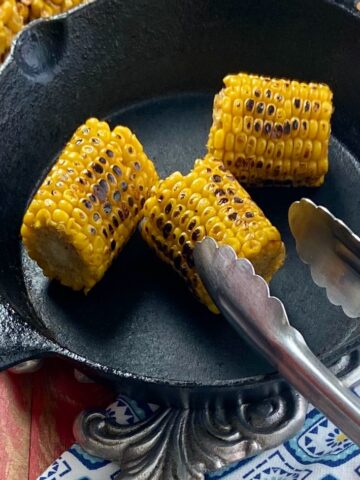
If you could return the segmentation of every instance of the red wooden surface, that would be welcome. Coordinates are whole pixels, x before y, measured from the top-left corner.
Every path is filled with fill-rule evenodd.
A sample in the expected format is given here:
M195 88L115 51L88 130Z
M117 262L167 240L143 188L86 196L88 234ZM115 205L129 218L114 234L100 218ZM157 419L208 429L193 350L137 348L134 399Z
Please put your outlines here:
M40 371L32 374L17 375L6 372L0 373L0 480L34 480L66 449L74 442L72 431L72 424L77 415L85 408L102 407L112 402L115 395L107 388L101 385L89 383L80 383L75 379L72 366L66 362L50 359L45 364Z

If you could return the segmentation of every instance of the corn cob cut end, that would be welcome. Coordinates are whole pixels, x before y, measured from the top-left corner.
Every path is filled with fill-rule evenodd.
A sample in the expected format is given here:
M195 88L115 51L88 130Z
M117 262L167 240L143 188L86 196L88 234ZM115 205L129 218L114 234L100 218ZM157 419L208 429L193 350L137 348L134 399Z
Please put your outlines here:
M27 227L23 226L21 232L24 240L24 244L28 251L29 255L40 267L49 279L55 279L59 281L65 286L70 287L76 291L84 289L85 294L89 291L100 278L100 275L94 275L90 270L87 263L81 256L81 252L77 250L69 237L63 233L54 225L40 228L27 238Z
M279 233L230 172L226 170L222 164L208 154L203 160L197 160L193 170L186 176L176 172L160 182L152 189L151 194L144 207L144 218L141 224L141 232L144 239L163 261L171 265L185 279L193 293L214 313L219 313L195 270L193 250L197 242L201 242L207 236L214 238L219 245L228 244L233 248L239 258L248 258L253 264L256 272L268 281L284 262L285 256L285 248Z
M36 193L24 216L21 231L23 242L31 258L35 260L49 278L56 278L63 284L76 290L84 290L86 294L103 276L107 269L129 239L142 217L143 207L151 187L158 179L154 164L148 159L135 135L127 127L117 126L112 132L107 123L92 118L78 128Z

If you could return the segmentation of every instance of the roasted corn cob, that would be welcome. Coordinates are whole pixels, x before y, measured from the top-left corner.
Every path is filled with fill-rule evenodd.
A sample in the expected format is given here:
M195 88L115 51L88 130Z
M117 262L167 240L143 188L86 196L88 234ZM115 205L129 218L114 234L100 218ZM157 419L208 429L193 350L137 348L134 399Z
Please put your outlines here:
M215 313L217 310L194 268L193 253L194 246L206 236L211 236L220 244L228 244L232 246L239 257L246 257L252 262L257 273L261 275L268 281L284 262L285 250L278 231L270 222L230 172L225 169L222 163L208 155L202 160L197 160L193 169L186 177L177 171L154 186L144 208L144 218L141 224L141 231L144 238L162 260L170 264L181 274L197 297Z
M276 184L291 184L295 186L317 186L321 185L328 170L328 146L330 134L330 120L333 109L332 102L332 93L328 85L275 79L241 73L237 75L230 75L224 78L225 87L214 98L213 121L208 142L208 150L216 159L221 160L240 182L249 185Z
M13 0L0 0L0 58L2 60L10 48L13 37L21 30L28 17L29 13L27 6Z
M21 231L22 239L30 255L40 266L47 277L58 279L61 283L74 289L89 291L102 277L114 258L128 240L142 216L142 209L151 187L158 178L153 164L147 157L135 135L127 127L117 126L112 132L107 123L93 118L79 127L63 151L32 200L25 214Z

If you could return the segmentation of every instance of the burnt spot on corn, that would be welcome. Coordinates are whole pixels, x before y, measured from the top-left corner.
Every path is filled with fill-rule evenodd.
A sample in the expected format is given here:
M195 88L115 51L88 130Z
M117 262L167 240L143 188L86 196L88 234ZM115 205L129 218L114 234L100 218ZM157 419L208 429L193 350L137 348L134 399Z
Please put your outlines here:
M104 173L103 172L103 168L100 164L95 162L91 166L95 172L96 172L100 174Z
M246 108L246 109L248 112L252 112L254 107L254 103L255 103L253 99L248 99L245 104Z
M263 102L259 102L256 107L256 111L258 114L262 114L264 112L265 108L265 103Z
M166 240L168 238L172 230L172 226L171 222L166 222L162 229L163 236Z

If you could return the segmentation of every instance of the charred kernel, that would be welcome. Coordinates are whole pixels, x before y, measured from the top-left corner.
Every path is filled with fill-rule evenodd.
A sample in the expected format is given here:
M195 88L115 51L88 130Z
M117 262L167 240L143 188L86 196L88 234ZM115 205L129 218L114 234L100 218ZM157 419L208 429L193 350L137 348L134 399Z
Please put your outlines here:
M275 100L279 102L282 102L283 98L283 96L277 93L274 97Z
M140 201L140 205L142 209L145 203L145 199L143 196Z
M139 162L134 162L134 166L135 170L139 171L141 168L141 166Z
M76 140L75 143L77 145L81 145L79 144L83 143L83 139L79 138L81 139Z
M228 215L228 219L232 221L235 221L237 219L238 215L238 213L236 212L232 212L232 213Z
M95 137L92 137L91 140L92 143L97 145L101 143L100 142L99 138Z
M320 103L316 101L313 104L313 112L316 113L320 110Z
M196 220L193 220L189 223L188 228L190 231L193 230L196 225Z
M113 224L116 229L119 225L119 222L115 216L113 216L112 219Z
M261 96L261 92L257 87L254 91L254 96L258 98Z
M112 150L108 149L106 150L106 154L109 158L113 158L114 156L114 152Z
M265 135L269 135L271 133L272 129L272 122L265 122L264 125L264 129L263 127L264 133Z
M235 196L233 200L235 203L242 204L244 202L242 198L241 200L241 198L236 196L236 198Z
M254 217L254 213L249 211L248 211L245 213L245 217L247 218L251 218Z
M172 230L172 226L171 222L167 222L164 226L162 230L164 238L167 239Z
M105 189L99 184L95 184L93 187L93 193L94 197L99 199L100 202L104 202L105 201L107 197L107 193Z
M269 106L268 104L267 110L267 114L271 116L272 115L274 114L275 110L275 106L271 104Z
M255 120L254 125L254 129L256 132L260 132L262 128L262 124L261 120Z
M256 167L257 169L261 169L263 166L263 162L262 160L258 160L256 163Z
M110 248L111 246L111 251L114 251L116 247L116 241L114 239L111 241Z
M103 235L107 238L108 238L108 233L106 229L104 227L102 230Z
M103 173L103 167L98 163L93 163L92 166L93 170L100 174Z
M275 124L275 128L274 128L275 130L276 138L281 138L281 137L283 133L283 126L280 124Z
M105 158L103 157L99 157L99 162L105 165L106 163L107 165L107 162Z
M90 226L89 229L90 234L95 235L96 233L96 229L94 227Z
M114 177L111 173L108 173L107 178L109 183L114 184L116 184L116 181Z
M298 98L296 98L293 100L294 106L296 109L300 109L301 104L301 100Z
M122 175L122 171L120 167L116 165L113 166L113 171L116 176L120 176Z
M262 114L264 112L265 108L265 104L263 102L259 102L256 107L256 111L258 114Z
M291 130L291 126L289 121L287 121L289 120L285 121L283 129L284 134L288 135L289 134Z
M246 108L247 111L251 112L253 110L254 106L254 100L252 99L248 99L245 104Z
M201 236L202 232L200 228L196 228L192 233L191 237L193 241L198 241Z
M114 192L113 197L114 201L120 201L121 199L121 195L120 190L119 192L118 190Z
M92 178L93 175L92 174L89 170L87 170L83 173L86 173L84 174L90 178Z
M299 121L296 119L295 118L292 122L292 128L293 130L297 130L299 127Z
M130 207L133 207L134 205L134 201L133 197L129 196L128 199L128 203Z
M89 200L93 203L96 203L97 201L97 197L95 195L91 194L88 195Z
M110 191L109 190L109 187L107 183L104 179L101 179L99 183L100 187L106 192Z
M103 209L105 213L106 214L107 214L111 213L112 209L112 205L108 202L107 202L103 204Z
M83 203L87 209L91 209L92 207L92 202L88 200L84 199L83 202Z
M218 202L218 205L222 205L228 203L229 200L226 198L225 197L221 198Z
M128 183L124 181L122 182L121 183L121 187L124 192L127 191L128 187Z
M272 92L271 94L271 90L267 89L265 92L265 97L267 98L271 98Z
M99 213L95 212L93 215L93 219L96 223L99 219L100 221L100 217Z
M306 100L304 104L304 111L307 112L310 110L311 106L311 104L309 100Z
M186 243L183 245L182 252L184 256L188 256L188 255L192 254L192 249L190 245L188 244L190 243Z
M212 176L212 180L217 183L220 183L222 179L220 175L215 174L215 175Z
M164 213L168 215L171 211L172 209L172 206L170 202L169 204L167 204L164 211L166 212Z
M185 243L186 239L186 235L183 233L182 233L179 238L179 244L182 245Z

